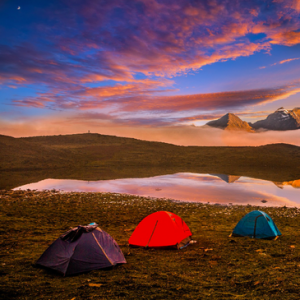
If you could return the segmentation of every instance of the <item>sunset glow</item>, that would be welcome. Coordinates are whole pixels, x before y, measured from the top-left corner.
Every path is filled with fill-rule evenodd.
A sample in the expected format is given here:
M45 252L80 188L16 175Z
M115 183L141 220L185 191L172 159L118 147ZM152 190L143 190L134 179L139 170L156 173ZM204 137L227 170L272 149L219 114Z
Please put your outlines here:
M217 0L213 1L123 0L101 1L11 1L0 2L0 134L10 135L14 137L92 132L186 145L256 145L278 142L284 142L300 145L299 131L266 133L254 137L249 133L237 136L213 129L214 136L201 126L208 121L219 118L230 111L246 121L254 122L265 117L280 107L291 109L300 106L300 0L231 1Z

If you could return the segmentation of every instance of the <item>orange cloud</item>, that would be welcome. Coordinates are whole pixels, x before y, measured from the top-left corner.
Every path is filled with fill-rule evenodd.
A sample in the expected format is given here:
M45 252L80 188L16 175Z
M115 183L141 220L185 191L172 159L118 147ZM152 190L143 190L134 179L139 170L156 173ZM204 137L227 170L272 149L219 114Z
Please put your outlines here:
M14 100L13 104L17 106L38 107L46 107L54 109L78 109L82 110L97 109L108 109L116 113L122 112L123 114L134 113L143 111L148 113L157 112L173 112L203 111L216 110L225 111L232 108L259 105L280 100L285 99L300 92L300 88L296 85L274 88L253 90L198 94L167 96L160 95L165 89L161 90L156 88L156 82L146 80L139 84L135 83L122 85L107 86L95 88L86 88L82 87L78 90L76 89L57 94L57 90L34 97L28 97L21 100Z
M288 59L280 61L279 64L283 64L291 61L298 60L300 59L300 58L290 58L292 59Z
M277 62L276 62L270 65L271 66L275 66L275 65L287 63L292 61L299 60L300 58L289 58L291 59L287 59ZM259 69L263 69L267 67L265 66L261 66L263 67L259 67Z
M123 111L166 111L173 112L195 110L202 110L225 109L235 107L240 107L267 103L283 99L300 92L300 89L295 89L289 90L286 86L285 88L265 89L258 90L238 91L203 94L202 94L171 96L161 96L143 97L141 102L141 97L130 97L112 101L121 106Z
M11 81L17 84L21 84L27 82L26 78L19 76L15 75L6 77L0 74L0 81Z
M103 97L103 98L107 97L118 96L123 95L138 94L141 92L141 86L133 84L128 84L124 85L118 84L117 85L110 87L108 87L88 88L81 92L79 92L79 95L90 96Z
M271 36L272 38L273 39L269 42L272 44L276 44L288 46L292 46L300 43L300 32L298 31L287 31L283 32L279 32L275 33Z
M149 94L155 92L159 92L158 87L165 87L172 84L174 81L164 79L159 81L157 80L143 79L145 80L132 80L133 83L129 84L117 84L114 86L107 86L92 88L83 88L81 91L77 92L77 95L86 96L92 96L104 98L111 97L117 97L122 95L131 96L129 95ZM165 92L166 90L162 90Z

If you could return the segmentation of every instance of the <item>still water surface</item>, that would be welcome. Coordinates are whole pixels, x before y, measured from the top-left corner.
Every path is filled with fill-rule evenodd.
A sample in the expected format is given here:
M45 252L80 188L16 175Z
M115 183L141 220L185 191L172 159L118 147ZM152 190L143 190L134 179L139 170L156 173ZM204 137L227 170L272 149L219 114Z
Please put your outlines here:
M49 190L54 189L69 192L107 192L133 194L141 196L146 196L171 199L183 201L209 203L250 205L273 206L286 206L291 207L300 206L300 180L281 182L274 182L250 178L219 174L176 173L174 174L144 178L133 178L109 180L91 181L71 180L49 179L15 188L15 190L20 189L26 189Z

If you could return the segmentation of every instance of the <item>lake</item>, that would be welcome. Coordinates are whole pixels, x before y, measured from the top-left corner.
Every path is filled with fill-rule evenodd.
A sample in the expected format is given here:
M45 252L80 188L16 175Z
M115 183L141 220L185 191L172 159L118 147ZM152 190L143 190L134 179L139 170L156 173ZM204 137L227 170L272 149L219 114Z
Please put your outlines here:
M300 180L287 181L281 182L274 182L246 177L218 174L178 173L174 174L143 178L132 178L108 180L90 181L75 180L47 179L34 183L24 185L13 189L50 190L54 189L69 192L106 192L126 194L132 194L141 196L170 199L188 202L198 202L216 204L227 204L270 206L275 206L300 207Z

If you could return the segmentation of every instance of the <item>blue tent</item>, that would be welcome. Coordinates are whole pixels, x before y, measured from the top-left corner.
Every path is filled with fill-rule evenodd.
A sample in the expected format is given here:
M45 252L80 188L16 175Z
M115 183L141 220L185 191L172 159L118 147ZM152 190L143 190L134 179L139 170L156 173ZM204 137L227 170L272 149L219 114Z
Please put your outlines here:
M236 226L233 231L232 236L248 236L253 238L266 239L273 239L282 234L280 232L273 221L269 215L261 211L252 211L246 215L240 220Z

